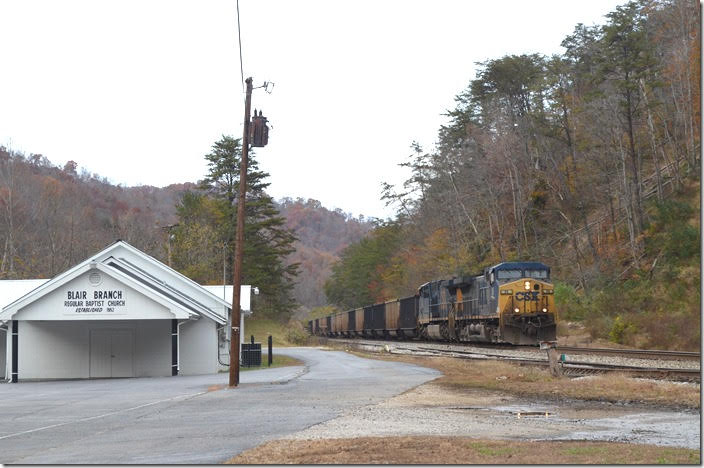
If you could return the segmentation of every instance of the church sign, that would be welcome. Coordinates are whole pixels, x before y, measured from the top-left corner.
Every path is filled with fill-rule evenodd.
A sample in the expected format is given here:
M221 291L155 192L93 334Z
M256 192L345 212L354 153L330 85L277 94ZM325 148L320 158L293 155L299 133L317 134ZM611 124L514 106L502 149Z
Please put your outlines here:
M102 312L112 313L121 308L125 307L126 303L123 290L95 290L91 291L81 290L68 290L64 302L64 307L72 309L74 313L104 313Z

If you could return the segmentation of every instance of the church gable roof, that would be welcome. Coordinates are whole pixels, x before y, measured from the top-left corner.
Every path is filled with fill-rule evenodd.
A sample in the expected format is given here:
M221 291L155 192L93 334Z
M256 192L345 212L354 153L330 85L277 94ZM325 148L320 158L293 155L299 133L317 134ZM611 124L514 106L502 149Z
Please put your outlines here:
M160 262L123 241L117 241L79 264L42 284L3 308L0 314L0 321L9 320L20 310L91 270L100 271L166 307L179 318L183 318L205 316L221 324L226 323L222 305L227 303L191 280L184 282L185 277ZM115 258L111 253L119 254L122 258ZM154 274L141 267L148 267Z

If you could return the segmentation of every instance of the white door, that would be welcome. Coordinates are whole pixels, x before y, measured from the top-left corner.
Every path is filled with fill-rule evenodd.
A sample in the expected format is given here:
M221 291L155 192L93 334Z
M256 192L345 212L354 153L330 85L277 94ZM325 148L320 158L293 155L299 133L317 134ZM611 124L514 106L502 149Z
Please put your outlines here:
M111 337L111 377L133 377L133 355L132 351L133 347L132 332L124 329L119 331L113 331Z
M91 330L90 335L90 362L89 377L94 378L125 377L133 377L133 332L129 330L116 330L104 329L102 330Z
M89 376L92 378L102 378L111 377L111 330L91 330L90 335L90 363Z

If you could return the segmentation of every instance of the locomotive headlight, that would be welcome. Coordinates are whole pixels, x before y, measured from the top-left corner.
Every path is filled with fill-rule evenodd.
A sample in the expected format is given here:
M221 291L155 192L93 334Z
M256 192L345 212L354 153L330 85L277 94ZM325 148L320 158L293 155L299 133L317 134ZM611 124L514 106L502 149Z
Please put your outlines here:
M499 292L503 295L512 295L513 293L514 292L510 289L504 289Z
M543 293L546 294L552 294L555 292L551 289L543 289Z
M524 284L526 290L530 290L530 283L529 281L525 281Z
M514 310L517 314L518 312L519 314L520 310L519 308L515 308Z
M543 308L542 311L544 313L546 313L547 312L547 308Z

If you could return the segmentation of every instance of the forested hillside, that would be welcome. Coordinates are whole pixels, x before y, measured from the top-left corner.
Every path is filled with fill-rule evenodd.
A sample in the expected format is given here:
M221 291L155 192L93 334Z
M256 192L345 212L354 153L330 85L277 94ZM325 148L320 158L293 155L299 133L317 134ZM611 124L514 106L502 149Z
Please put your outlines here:
M76 162L70 161L62 168L54 166L46 157L36 154L27 156L0 148L0 279L49 278L81 261L117 239L122 239L162 261L166 261L166 231L161 228L175 222L175 204L185 190L192 188L193 184L176 184L163 188L144 186L127 188L110 184L105 178L84 171L78 172Z
M300 198L294 199L286 198L278 202L278 209L286 219L286 226L294 231L298 240L294 244L295 250L289 257L291 261L299 264L299 272L294 290L294 295L299 303L306 308L311 308L326 305L327 301L323 289L325 281L330 277L332 265L339 260L341 252L350 244L358 242L372 227L372 223L362 217L356 218L349 214L343 213L340 209L329 210L322 206L319 201L310 199L304 200Z
M425 281L459 274L478 273L486 266L508 260L539 260L551 265L563 319L583 320L594 335L629 345L699 347L700 211L700 4L691 0L643 1L625 3L607 15L605 24L596 27L579 24L563 42L564 55L509 55L481 62L475 78L456 97L456 107L447 113L447 124L440 128L436 147L428 151L413 143L410 158L401 164L411 169L412 175L401 188L386 184L382 198L397 208L396 218L374 230L366 240L347 249L325 289L331 301L345 308L413 293Z
M192 214L197 210L199 219L205 220L215 213L217 204L204 198L208 192L201 183L173 184L163 188L149 186L127 187L111 184L103 177L78 169L77 163L70 161L63 167L57 167L42 155L32 154L28 156L0 148L0 279L49 278L81 261L118 239L122 239L162 261L203 282L220 283L223 277L223 261L231 262L231 257L223 258L221 233L197 231L207 238L185 252L178 250L180 219L177 206ZM336 210L327 210L319 201L286 198L269 206L282 214L285 228L292 230L297 240L294 245L295 251L288 255L287 264L300 263L300 270L292 291L295 302L308 308L325 304L323 284L330 274L330 267L348 244L358 241L372 226L370 222ZM173 236L171 240L172 259L169 258L169 235ZM231 275L229 263L225 274Z

